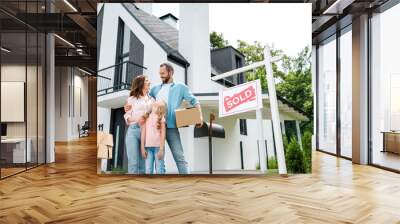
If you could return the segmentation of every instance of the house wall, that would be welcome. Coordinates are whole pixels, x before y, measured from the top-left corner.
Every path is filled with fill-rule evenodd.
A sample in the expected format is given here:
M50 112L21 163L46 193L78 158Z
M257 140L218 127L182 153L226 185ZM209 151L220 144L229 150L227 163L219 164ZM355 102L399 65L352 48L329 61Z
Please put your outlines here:
M216 92L223 87L210 79L211 73L210 43L209 38L209 20L208 5L199 3L187 4L181 3L179 11L180 12L179 19L179 52L189 61L190 65L188 69L188 85L194 93L203 93ZM196 32L194 32L193 27L195 27Z
M221 139L217 138L213 138L213 170L229 170L236 171L241 169L240 146L240 141L242 141L243 149L243 154L244 170L256 170L256 167L259 161L257 142L258 135L257 122L255 119L247 119L247 125L248 135L241 135L240 132L239 119L232 116L231 117L219 118L214 122L221 125L225 128L227 138ZM180 128L181 137L185 155L187 161L191 172L208 172L209 166L209 154L208 138L194 138L194 127ZM271 121L269 120L263 120L264 134L264 138L267 140L268 156L274 156L274 145ZM177 170L169 148L167 146L166 151L166 169L168 173L177 173ZM211 112L216 113L218 111L203 106L202 111L205 122L209 122L209 115Z
M108 32L102 32L102 39L100 51L99 68L105 68L115 64L118 28L118 19L121 18L124 22L141 42L144 44L144 55L143 66L147 68L144 72L148 77L152 86L160 83L159 72L159 66L163 63L168 62L167 55L165 51L161 47L125 8L120 4L104 4L103 26L103 30ZM110 117L111 111L110 107L102 106L104 107L98 107L98 123L104 124L104 131L109 132ZM182 66L169 61L173 66L175 71L174 76L175 81L184 83L185 79L185 70ZM111 78L113 81L114 75L113 68L102 73L101 75ZM115 94L115 97L119 96L118 93L112 93L107 98L112 98ZM113 108L117 108L119 107L113 104ZM122 102L119 106L120 107L124 106Z

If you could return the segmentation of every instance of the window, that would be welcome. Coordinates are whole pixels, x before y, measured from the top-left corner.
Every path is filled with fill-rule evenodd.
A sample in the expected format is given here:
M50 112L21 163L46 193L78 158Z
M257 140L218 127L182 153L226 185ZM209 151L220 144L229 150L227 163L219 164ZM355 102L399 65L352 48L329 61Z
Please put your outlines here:
M345 30L343 30L340 39L340 123L340 145L340 155L349 158L353 157L352 156L352 36L351 25Z
M239 120L240 124L240 134L243 135L247 135L247 123L246 119L241 119Z
M45 81L46 39L45 34L34 29L21 24L17 26L13 25L11 26L4 23L0 32L0 88L1 102L0 106L1 116L2 137L10 141L11 143L0 144L0 179L4 178L37 166L44 163L46 158L45 143L46 136L45 135L45 98L46 88ZM45 2L38 1L29 6L27 13L37 13L39 8L37 5L41 5ZM0 17L4 20L10 21L10 24L20 24L13 18L1 12ZM13 94L14 101L2 99ZM19 4L22 8L26 8L26 3L21 1ZM15 111L10 110L10 106L15 106ZM25 11L20 13L22 17Z
M117 64L114 82L114 86L118 89L130 84L131 83L127 83L128 79L127 78L127 69L128 63L123 63L129 61L130 39L130 30L128 26L120 19L119 22L118 36L117 43L116 64Z
M331 153L336 153L336 74L336 36L334 35L325 42L321 44L318 49L318 119L318 149L324 151Z
M400 52L400 42L399 44L400 34L398 31L398 22L400 19L400 3L379 14L375 14L371 19L371 53L371 75L370 84L371 88L370 99L370 119L371 123L370 127L372 146L371 159L373 164L396 170L400 170L400 155L398 149L400 149L400 132L396 134L389 133L392 131L400 131L400 107L399 101L400 91L400 64L398 58L398 52ZM383 139L387 137L392 139Z
M236 56L235 55L236 68L240 68L243 67L242 59L240 57ZM243 73L241 73L237 75L237 84L241 84L244 83L244 77Z

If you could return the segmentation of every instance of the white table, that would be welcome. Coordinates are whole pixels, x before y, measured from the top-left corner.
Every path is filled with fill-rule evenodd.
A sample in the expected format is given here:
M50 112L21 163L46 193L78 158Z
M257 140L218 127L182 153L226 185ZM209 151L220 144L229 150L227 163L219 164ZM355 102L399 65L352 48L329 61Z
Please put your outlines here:
M28 143L27 145L26 152L25 149L25 138L7 138L5 139L1 139L1 143L2 145L6 144L9 145L14 145L13 150L13 163L20 163L31 162L31 148L32 142L30 138L27 138L26 141ZM26 161L24 160L27 159Z

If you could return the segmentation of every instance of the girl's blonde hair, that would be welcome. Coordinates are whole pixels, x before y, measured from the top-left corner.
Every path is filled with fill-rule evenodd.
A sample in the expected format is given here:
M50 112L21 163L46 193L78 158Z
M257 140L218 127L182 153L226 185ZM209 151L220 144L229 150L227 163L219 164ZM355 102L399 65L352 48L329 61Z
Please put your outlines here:
M157 125L157 129L161 129L162 118L164 118L166 113L166 103L163 101L157 101L154 103L158 106L157 107L156 111L151 111L153 112L158 116ZM146 112L143 116L145 120L147 120L150 114L149 112Z
M155 102L157 103L157 108L155 112L158 117L157 125L157 129L161 129L162 121L162 120L165 116L166 112L166 105L164 101L159 101Z

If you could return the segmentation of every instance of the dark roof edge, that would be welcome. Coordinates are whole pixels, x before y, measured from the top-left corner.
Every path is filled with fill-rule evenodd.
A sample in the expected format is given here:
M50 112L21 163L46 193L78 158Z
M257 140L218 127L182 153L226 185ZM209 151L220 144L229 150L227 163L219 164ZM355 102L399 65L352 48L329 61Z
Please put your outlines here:
M216 51L228 48L232 48L234 50L242 56L245 57L245 55L237 49L231 45L221 48L211 49L211 51Z
M284 103L291 107L295 110L297 111L309 119L313 118L312 117L312 116L308 114L304 111L289 101L283 97L277 94L277 96L278 100L279 100Z
M168 13L158 18L162 20L168 17L171 17L176 20L180 20L178 18L171 13Z
M190 65L190 63L188 61L184 60L181 59L172 54L168 53L167 55L167 59L168 59L181 65L184 67L186 66L189 67Z

